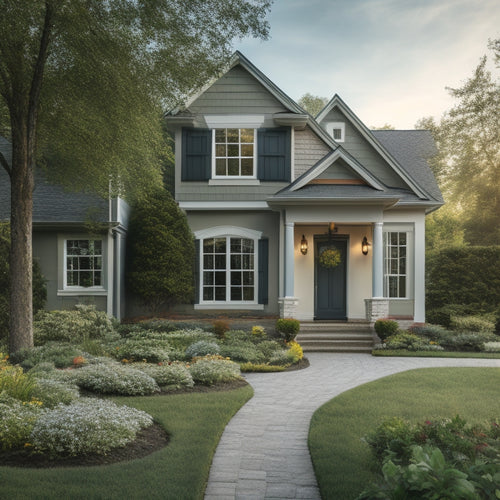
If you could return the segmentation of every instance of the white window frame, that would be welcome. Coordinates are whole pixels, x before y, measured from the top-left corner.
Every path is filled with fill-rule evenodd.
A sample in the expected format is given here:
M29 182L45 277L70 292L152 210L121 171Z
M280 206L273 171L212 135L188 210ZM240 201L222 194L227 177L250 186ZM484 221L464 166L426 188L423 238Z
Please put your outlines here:
M257 180L257 130L255 127L235 126L218 126L212 129L212 179L217 180ZM217 157L216 152L216 130L220 130L222 129L237 129L240 131L243 129L248 129L253 130L253 163L252 161L253 169L253 175L216 175L216 159L222 157ZM239 155L236 157L230 157L239 160L241 171L241 159L250 157L241 156L241 146L246 143L241 143L241 137L239 137L238 148L239 146ZM241 132L239 132L239 136L241 136ZM228 159L227 155L225 158Z
M393 300L407 300L411 298L410 295L411 265L412 249L411 251L412 243L411 232L407 230L403 230L396 228L389 228L383 232L383 243L384 247L383 251L384 265L383 281L384 297ZM389 250L395 246L398 248L398 273L393 273L389 272L391 258ZM398 277L398 296L389 296L389 277ZM403 247L406 249L405 254L405 274L399 272L399 249ZM400 296L399 278L403 276L405 277L405 285L404 296ZM390 244L390 238L393 233L398 233L398 244L394 245ZM406 234L406 241L405 245L399 245L399 234Z
M327 123L326 124L326 130L328 133L337 143L341 143L345 142L345 123L343 122L329 122ZM334 130L340 130L340 135L341 135L340 139L335 139L334 136Z
M94 294L106 291L104 285L106 277L106 259L105 242L104 238L91 238L79 236L73 237L66 237L62 240L63 248L63 261L62 265L63 271L63 290L69 292L85 292L85 294ZM87 287L79 285L68 285L67 280L67 271L68 273L67 260L68 256L67 249L67 245L68 241L83 241L81 240L90 241L101 241L101 270L100 268L101 276L101 285L94 285Z
M232 226L218 226L195 232L195 238L200 240L199 251L199 281L198 285L199 295L199 304L194 305L196 309L213 309L215 308L224 309L238 308L263 309L263 305L258 304L258 292L259 288L258 275L258 242L262 236L262 232L249 229ZM239 238L243 238L253 240L254 246L254 300L250 301L231 301L230 296L231 291L230 242L230 237ZM204 267L203 258L204 254L203 249L203 240L212 238L226 238L226 249L230 251L226 253L226 266L225 270L226 276L226 296L229 300L223 301L210 300L210 301L203 300L203 275Z

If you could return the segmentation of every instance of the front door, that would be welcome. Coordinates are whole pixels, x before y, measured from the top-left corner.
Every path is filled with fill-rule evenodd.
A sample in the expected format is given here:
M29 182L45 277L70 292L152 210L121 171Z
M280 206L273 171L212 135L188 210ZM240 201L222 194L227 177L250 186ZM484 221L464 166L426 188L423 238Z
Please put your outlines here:
M319 238L315 240L315 319L322 320L344 320L347 318L346 311L346 289L347 249L348 237L337 236L333 236L329 239Z

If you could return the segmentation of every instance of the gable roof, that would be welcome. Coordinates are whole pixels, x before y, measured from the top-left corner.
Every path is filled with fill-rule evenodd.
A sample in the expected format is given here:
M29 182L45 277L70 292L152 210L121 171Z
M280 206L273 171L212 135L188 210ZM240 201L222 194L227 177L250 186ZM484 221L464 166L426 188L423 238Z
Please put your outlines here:
M401 168L401 166L386 149L375 137L373 134L336 93L328 104L320 112L315 119L320 124L332 109L337 108L349 119L352 124L361 134L375 150L393 169L414 192L422 199L428 199L430 196L405 169Z

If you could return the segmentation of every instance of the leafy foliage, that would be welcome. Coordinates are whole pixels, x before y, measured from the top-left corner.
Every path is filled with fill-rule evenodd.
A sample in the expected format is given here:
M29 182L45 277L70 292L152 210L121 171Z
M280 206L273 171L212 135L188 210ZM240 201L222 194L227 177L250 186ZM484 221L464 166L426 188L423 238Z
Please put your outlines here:
M229 382L241 378L240 370L238 364L220 357L214 356L206 356L197 360L189 368L191 374L195 383L212 386L217 383Z
M388 337L397 333L399 326L397 322L392 320L384 319L380 319L375 322L374 327L377 334L382 341L383 341Z
M128 259L129 269L127 274L128 284L131 291L139 296L152 311L158 312L163 308L179 302L189 302L193 297L194 288L193 283L194 240L185 215L179 208L169 193L162 189L158 189L149 193L136 203L132 210L128 236Z
M194 386L194 381L188 369L185 364L177 362L172 363L152 365L154 364L139 364L137 368L154 379L159 386L164 390L174 390L184 388L190 388Z
M185 353L187 358L200 357L207 355L215 354L216 355L220 353L220 348L218 344L214 342L199 341L192 344L186 349Z
M500 302L500 267L498 263L500 259L500 246L492 246L488 247L470 247L448 248L435 253L429 254L427 261L427 276L426 280L427 290L426 302L429 309L437 309L450 304L459 304L474 305L479 309L494 310Z
M325 107L328 102L328 98L313 95L309 93L306 93L297 101L299 105L306 111L313 116L317 116L321 110Z
M283 318L277 320L276 325L276 329L280 335L284 338L285 342L289 342L295 339L300 329L300 322L295 319Z

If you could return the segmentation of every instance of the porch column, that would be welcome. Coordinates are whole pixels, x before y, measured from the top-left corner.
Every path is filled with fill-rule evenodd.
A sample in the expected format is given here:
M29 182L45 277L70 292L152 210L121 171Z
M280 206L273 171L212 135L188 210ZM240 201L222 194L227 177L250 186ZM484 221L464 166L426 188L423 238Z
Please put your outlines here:
M286 222L285 225L285 297L294 297L294 222Z
M373 248L372 284L372 298L382 298L383 296L383 223L379 222L374 223L374 224L372 249Z

